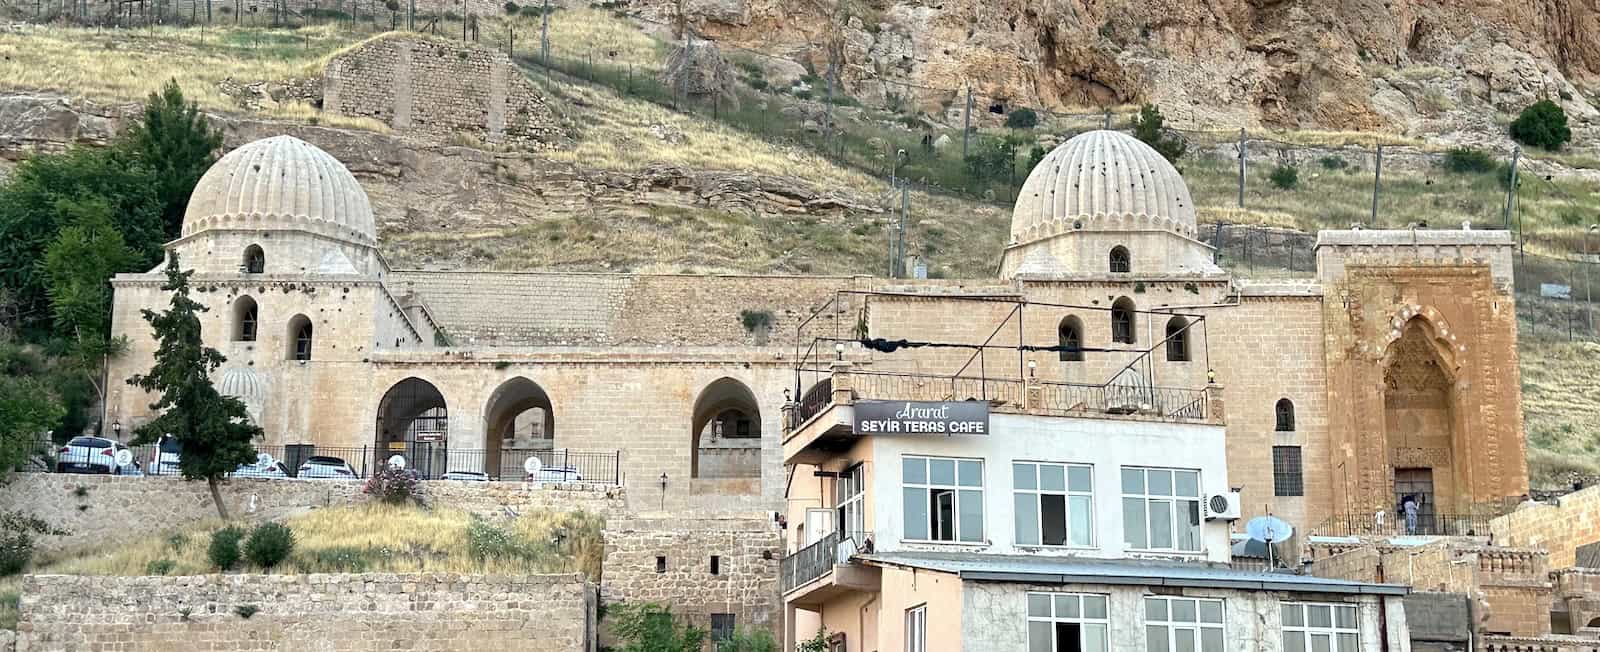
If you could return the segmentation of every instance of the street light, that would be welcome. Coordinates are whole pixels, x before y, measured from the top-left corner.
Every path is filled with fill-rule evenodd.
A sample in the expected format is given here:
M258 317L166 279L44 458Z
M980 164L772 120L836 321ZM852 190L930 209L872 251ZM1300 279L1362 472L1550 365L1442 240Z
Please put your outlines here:
M123 427L119 420L114 420L111 426L115 438L120 442L120 434Z
M836 359L842 361L844 354L846 348L844 342L836 342L834 346L836 353Z

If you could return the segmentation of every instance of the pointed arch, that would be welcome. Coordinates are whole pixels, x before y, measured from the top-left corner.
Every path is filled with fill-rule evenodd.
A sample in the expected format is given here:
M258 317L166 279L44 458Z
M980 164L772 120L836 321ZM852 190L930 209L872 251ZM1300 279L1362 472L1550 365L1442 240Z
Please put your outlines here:
M519 376L506 380L491 393L484 410L487 454L486 471L493 477L506 480L517 479L524 473L522 464L526 458L554 448L555 418L552 400L542 387L528 378Z
M251 297L247 295L236 299L233 306L233 316L232 341L243 342L256 342L258 333L259 319L258 303Z
M1295 407L1292 401L1287 398L1280 398L1275 405L1275 431L1280 432L1292 432L1296 430L1296 424Z
M1076 362L1084 360L1083 343L1083 326L1081 321L1076 315L1068 315L1062 319L1058 326L1058 345L1061 349L1058 360L1066 362Z
M259 245L253 244L245 249L241 266L241 270L247 274L261 274L265 272L265 259L264 250Z
M313 359L314 345L314 329L311 320L303 314L297 314L289 320L287 332L287 359L294 361L309 361Z
M1117 245L1112 248L1109 253L1109 271L1113 273L1126 273L1131 272L1131 255L1129 251L1125 246Z
M1187 319L1181 316L1174 316L1166 324L1165 335L1166 360L1170 362L1186 362L1191 361L1191 352L1189 344L1189 323Z
M691 426L691 477L760 477L760 461L761 415L755 395L745 383L730 377L722 377L708 384L700 393L694 405ZM738 440L754 440L754 446Z
M1115 300L1110 311L1112 339L1113 342L1131 344L1136 343L1137 339L1136 306L1131 298L1124 296Z

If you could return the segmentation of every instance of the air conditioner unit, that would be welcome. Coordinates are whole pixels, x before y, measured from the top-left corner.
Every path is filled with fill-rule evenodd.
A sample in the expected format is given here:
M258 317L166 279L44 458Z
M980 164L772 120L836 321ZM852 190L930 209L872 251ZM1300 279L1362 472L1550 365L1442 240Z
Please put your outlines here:
M1210 521L1219 520L1234 521L1240 519L1241 507L1241 496L1239 492L1227 492L1229 493L1213 494L1208 496L1204 504L1205 520Z

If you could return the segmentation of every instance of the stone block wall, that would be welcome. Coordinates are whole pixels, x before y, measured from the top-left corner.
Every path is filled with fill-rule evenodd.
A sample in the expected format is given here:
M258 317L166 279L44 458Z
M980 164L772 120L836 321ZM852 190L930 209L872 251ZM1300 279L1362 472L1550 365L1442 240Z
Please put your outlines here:
M1543 548L1549 553L1549 567L1557 569L1573 567L1576 563L1576 551L1579 546L1600 541L1600 487L1592 487L1560 497L1556 504L1527 505L1490 521L1490 530L1500 544Z
M417 649L442 650L494 649L586 652L595 649L597 593L579 574L510 576L439 574L360 574L265 575L243 574L175 577L27 576L23 587L17 648L37 652L60 650L117 650L121 651L311 649L366 650Z
M423 132L443 139L464 134L484 143L523 148L538 147L555 142L565 135L564 122L543 92L532 84L504 52L420 36L382 36L334 57L326 67L323 80L323 109L336 114L374 118L398 131Z
M780 536L769 516L738 519L643 518L608 522L605 535L603 598L606 602L653 602L665 605L704 628L708 626L712 614L732 614L739 628L775 628L780 622L781 607L777 578L783 552Z
M1314 561L1311 565L1309 572L1314 576L1365 582L1381 582L1381 553L1376 547L1363 547L1336 554Z

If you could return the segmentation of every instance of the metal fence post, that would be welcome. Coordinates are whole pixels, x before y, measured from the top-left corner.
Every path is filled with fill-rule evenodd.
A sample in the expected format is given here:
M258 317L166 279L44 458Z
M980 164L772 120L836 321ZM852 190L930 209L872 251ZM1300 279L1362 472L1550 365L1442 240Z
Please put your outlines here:
M1381 143L1376 146L1376 153L1374 173L1374 180L1371 215L1370 220L1372 228L1377 228L1379 201L1381 182L1381 172L1383 157L1383 147Z
M1239 143L1238 152L1239 160L1238 171L1238 208L1242 210L1245 206L1246 165L1247 157L1247 140L1245 128L1241 127L1239 131Z
M970 117L973 103L972 90L969 85L966 90L966 99L964 107L963 122L962 155L964 160L968 156L969 140L969 136L971 129L971 121Z
M1512 159L1508 173L1508 181L1507 196L1504 210L1503 223L1506 230L1510 230L1510 221L1517 193L1518 166L1520 161L1520 146L1514 146Z

